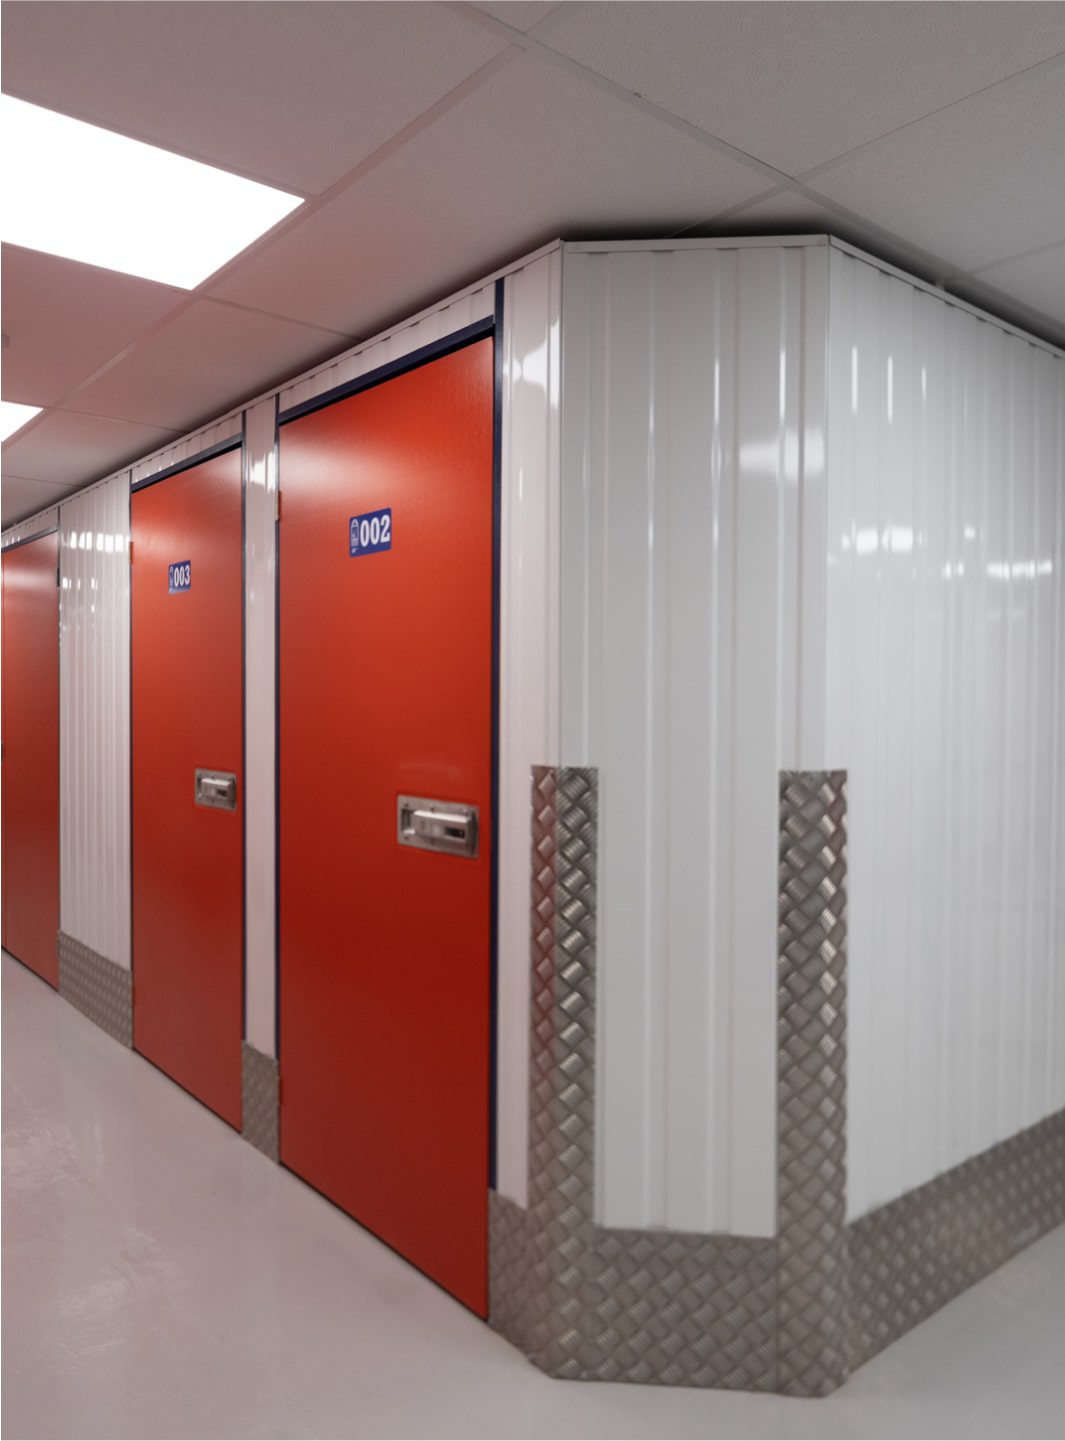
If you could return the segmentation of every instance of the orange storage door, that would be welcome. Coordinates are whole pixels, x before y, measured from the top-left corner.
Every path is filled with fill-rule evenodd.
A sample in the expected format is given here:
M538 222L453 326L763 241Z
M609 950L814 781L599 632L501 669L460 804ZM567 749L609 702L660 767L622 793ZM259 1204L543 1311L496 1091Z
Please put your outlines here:
M59 634L57 570L58 547L55 533L7 550L2 558L3 740L2 846L3 854L3 946L53 986L58 986L57 934L59 926Z
M241 1050L243 1023L243 676L242 488L240 451L235 449L134 493L131 501L132 571L132 794L134 1042L136 1049L235 1127L241 1124ZM235 780L235 807L229 810L200 802L220 792L226 775ZM216 780L197 798L197 770Z
M282 1160L479 1314L486 1314L489 1088L493 521L493 347L488 338L282 426L280 449L280 1035ZM401 795L479 808L477 857L415 849L397 841L397 804Z

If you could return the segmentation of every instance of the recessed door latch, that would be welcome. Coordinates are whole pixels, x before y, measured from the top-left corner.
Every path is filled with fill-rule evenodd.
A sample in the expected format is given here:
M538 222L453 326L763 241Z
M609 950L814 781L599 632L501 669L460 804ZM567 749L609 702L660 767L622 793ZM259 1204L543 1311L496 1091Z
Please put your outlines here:
M235 811L237 800L237 779L235 773L223 773L216 770L198 768L195 772L195 804L206 807Z
M479 833L479 811L475 806L400 795L397 804L397 839L401 845L474 858L478 855Z

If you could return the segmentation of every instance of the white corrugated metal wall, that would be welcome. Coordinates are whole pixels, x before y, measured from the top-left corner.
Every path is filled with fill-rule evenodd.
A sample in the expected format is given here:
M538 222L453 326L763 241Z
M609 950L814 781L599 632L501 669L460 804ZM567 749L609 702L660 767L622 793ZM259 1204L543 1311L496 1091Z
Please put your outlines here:
M781 244L567 247L564 265L562 763L600 767L600 817L597 1021L597 1215L604 1224L769 1236L775 1233L777 777L780 766L799 764L804 731L818 720L820 695L805 698L799 663L823 628L823 567L801 567L800 556L823 542L827 249L810 240Z
M1065 517L1065 359L840 249L831 251L826 760L849 770L848 1155L850 1216L860 1216L1065 1105L1065 752L1063 524Z
M130 696L129 472L65 501L59 509L60 633L60 927L68 935L125 969L130 969Z

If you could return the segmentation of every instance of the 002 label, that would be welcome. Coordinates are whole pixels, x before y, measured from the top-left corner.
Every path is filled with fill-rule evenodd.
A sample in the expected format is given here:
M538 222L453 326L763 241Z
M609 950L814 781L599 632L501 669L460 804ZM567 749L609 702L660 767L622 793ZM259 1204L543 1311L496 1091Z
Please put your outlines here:
M188 592L191 588L191 560L170 564L168 568L168 593L173 594Z
M351 517L349 524L349 553L351 557L359 557L392 549L392 508L385 508Z

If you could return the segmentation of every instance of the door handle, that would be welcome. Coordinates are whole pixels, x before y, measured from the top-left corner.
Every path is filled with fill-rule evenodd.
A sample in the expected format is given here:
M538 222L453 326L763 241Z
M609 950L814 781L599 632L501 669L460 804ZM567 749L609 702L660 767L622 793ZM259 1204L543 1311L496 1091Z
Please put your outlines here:
M195 772L195 804L205 807L235 811L237 800L237 781L235 773L223 773L216 770L199 768Z
M397 839L401 845L473 858L478 855L479 829L479 809L474 806L400 795L397 805Z

